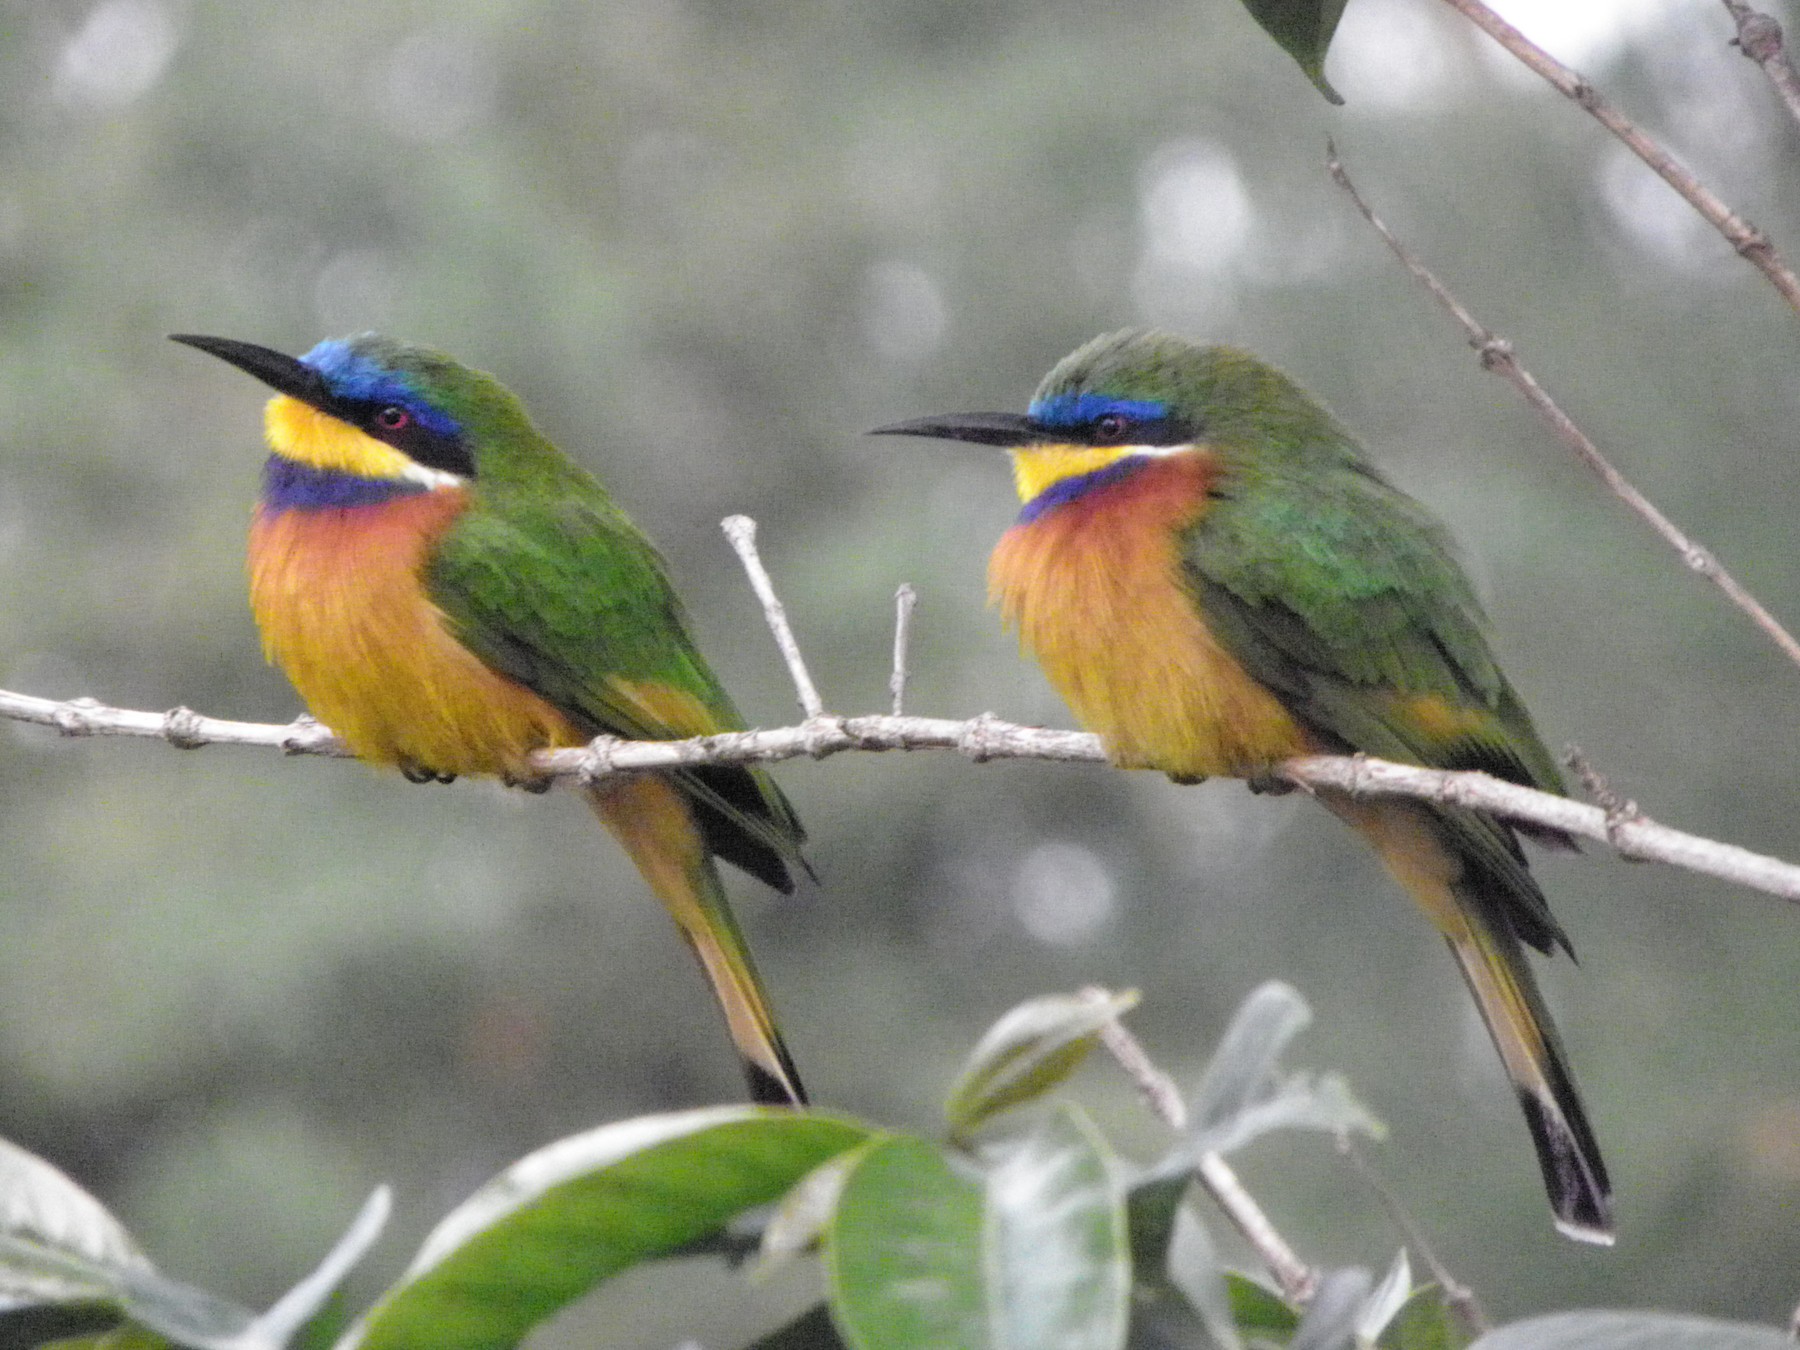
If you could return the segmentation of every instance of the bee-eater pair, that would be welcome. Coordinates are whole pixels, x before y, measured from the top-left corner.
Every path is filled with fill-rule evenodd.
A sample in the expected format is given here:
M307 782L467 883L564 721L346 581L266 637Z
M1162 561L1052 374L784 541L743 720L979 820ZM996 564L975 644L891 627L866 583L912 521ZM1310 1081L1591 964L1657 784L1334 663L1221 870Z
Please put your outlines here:
M1270 784L1275 766L1297 754L1359 752L1437 767L1475 769L1560 792L1559 772L1489 650L1480 608L1438 525L1370 466L1351 437L1291 381L1249 355L1156 333L1126 332L1093 341L1052 370L1025 414L959 414L881 429L1008 448L1023 509L990 563L991 595L1082 722L1101 735L1119 766L1159 770L1182 782L1227 775ZM252 602L268 655L284 668L309 707L360 756L421 778L483 773L529 783L532 752L597 735L674 739L742 725L694 645L658 554L591 477L557 452L500 384L435 352L371 336L322 343L300 359L231 339L182 337L275 388L265 419L271 455L249 545ZM1449 942L1524 1107L1559 1228L1578 1239L1611 1240L1607 1174L1523 949L1568 948L1508 824L1478 811L1321 792L1323 802L1367 838ZM632 777L590 792L594 807L671 912L704 966L758 1100L803 1102L802 1089L712 864L715 854L786 891L800 862L801 830L780 791L757 769L705 768ZM1570 845L1565 835L1532 828L1540 842Z

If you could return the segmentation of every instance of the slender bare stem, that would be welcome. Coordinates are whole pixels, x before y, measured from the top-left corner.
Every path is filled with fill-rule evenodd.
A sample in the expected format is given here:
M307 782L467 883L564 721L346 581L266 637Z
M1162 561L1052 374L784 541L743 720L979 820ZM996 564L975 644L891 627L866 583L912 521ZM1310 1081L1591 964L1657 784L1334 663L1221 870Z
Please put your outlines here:
M1489 1330L1491 1326L1473 1290L1454 1277L1442 1262L1418 1225L1397 1195L1348 1134L1340 1134L1337 1139L1338 1149L1385 1210L1404 1241L1421 1259L1442 1291L1445 1300L1461 1319L1471 1339Z
M1317 1287L1317 1277L1282 1236L1221 1155L1212 1151L1199 1156L1196 1173L1200 1183L1251 1247L1257 1252L1288 1298L1297 1303L1307 1302ZM1116 1017L1099 1032L1102 1045L1136 1085L1147 1106L1173 1131L1185 1130L1188 1119L1187 1107L1174 1081L1152 1059L1134 1034ZM1104 1002L1111 998L1107 990L1089 986L1080 991L1082 997Z
M1288 1299L1297 1305L1309 1302L1317 1287L1317 1277L1284 1240L1261 1208L1242 1185L1235 1173L1219 1154L1208 1151L1199 1157L1197 1172L1200 1183L1262 1259Z
M916 591L909 583L901 583L896 592L896 608L893 653L893 668L889 683L892 716L898 717L904 715L904 703L908 674L908 651L912 618L916 603Z
M1616 469L1588 437L1517 360L1511 343L1486 328L1375 214L1347 174L1334 146L1328 146L1327 170L1402 263L1464 330L1484 369L1507 378L1547 422L1566 446L1621 500L1645 521L1678 555L1689 568L1711 581L1773 641L1790 660L1800 667L1800 642L1725 568L1711 551L1685 534Z
M1142 1045L1122 1021L1115 1017L1101 1029L1100 1038L1102 1045L1133 1081L1149 1109L1173 1131L1185 1130L1188 1120L1187 1106L1174 1080L1154 1062ZM1097 986L1088 986L1079 991L1081 997L1103 1005L1114 998L1109 991Z
M1786 56L1783 30L1776 19L1753 9L1742 0L1721 0L1737 26L1737 36L1733 41L1746 57L1760 66L1783 101L1792 119L1800 125L1800 80Z
M1559 63L1479 0L1443 0L1483 30L1521 62L1594 117L1677 192L1730 243L1734 250L1757 267L1796 311L1800 314L1800 278L1787 266L1764 233L1737 214L1649 135L1610 104L1587 79Z
M744 515L733 515L722 520L722 528L741 560L754 590L763 607L767 622L792 678L801 710L807 718L815 718L823 714L823 705L792 632L785 610L761 561L755 542L757 527L755 521Z
M1022 726L983 713L967 721L913 716L819 716L797 726L732 732L678 741L630 742L602 736L586 747L539 751L531 759L545 777L593 781L608 774L718 764L761 763L846 752L953 750L973 760L1020 759L1099 764L1108 759L1100 739L1088 733ZM1607 845L1631 859L1663 862L1800 904L1800 866L1665 826L1643 815L1615 820L1603 808L1527 788L1480 773L1437 770L1362 757L1314 756L1286 761L1275 775L1304 789L1341 791L1358 796L1399 796L1493 813L1506 819L1531 822ZM209 719L185 709L159 713L110 708L89 698L63 702L0 690L0 718L49 726L71 736L133 736L166 740L183 748L227 744L274 748L290 754L346 756L348 752L329 730L306 718L279 726Z

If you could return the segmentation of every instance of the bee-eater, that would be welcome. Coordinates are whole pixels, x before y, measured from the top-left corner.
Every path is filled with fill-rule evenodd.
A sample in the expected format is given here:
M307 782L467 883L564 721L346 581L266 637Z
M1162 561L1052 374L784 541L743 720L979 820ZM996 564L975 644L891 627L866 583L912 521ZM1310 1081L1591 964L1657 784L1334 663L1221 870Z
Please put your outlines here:
M269 454L248 543L249 594L267 657L283 669L310 710L365 761L396 766L414 781L489 774L525 787L542 783L529 758L538 749L581 746L597 735L669 740L743 727L742 719L694 644L662 558L602 487L534 428L519 400L496 380L428 349L368 334L322 342L301 358L233 339L178 334L174 339L223 359L278 391L264 412ZM782 891L792 891L803 832L783 794L761 770L738 767L702 767L621 777L586 791L593 809L668 909L711 983L757 1101L802 1103L805 1097L714 865L715 854Z
M879 433L943 438L1009 449L1022 510L990 558L990 596L1083 724L1100 734L1117 765L1158 770L1181 782L1231 775L1273 787L1272 769L1294 755L1360 753L1439 768L1480 770L1548 792L1562 792L1560 772L1487 645L1485 617L1443 531L1423 507L1388 483L1339 424L1291 380L1244 351L1199 345L1166 333L1133 330L1100 337L1063 359L1040 384L1027 413L948 414L884 427ZM1320 790L1323 803L1362 834L1447 939L1524 1108L1559 1229L1578 1240L1611 1242L1609 1182L1568 1063L1522 948L1570 948L1521 852L1516 834L1571 848L1567 835L1470 810Z

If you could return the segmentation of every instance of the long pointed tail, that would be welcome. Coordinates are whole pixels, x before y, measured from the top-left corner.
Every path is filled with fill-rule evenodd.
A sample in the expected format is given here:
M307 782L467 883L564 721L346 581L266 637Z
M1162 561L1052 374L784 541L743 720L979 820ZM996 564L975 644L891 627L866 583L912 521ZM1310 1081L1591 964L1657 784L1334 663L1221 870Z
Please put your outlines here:
M805 1105L806 1096L741 933L732 914L717 871L695 819L681 793L665 779L646 775L590 792L592 808L627 853L669 911L698 960L718 1002L743 1064L752 1100L763 1103Z
M1609 1179L1568 1061L1508 912L1522 903L1534 913L1545 913L1542 898L1522 862L1498 862L1491 850L1467 849L1450 822L1430 809L1400 802L1355 801L1333 797L1326 803L1374 844L1387 866L1446 937L1516 1091L1530 1129L1558 1229L1570 1238L1604 1245L1613 1242Z

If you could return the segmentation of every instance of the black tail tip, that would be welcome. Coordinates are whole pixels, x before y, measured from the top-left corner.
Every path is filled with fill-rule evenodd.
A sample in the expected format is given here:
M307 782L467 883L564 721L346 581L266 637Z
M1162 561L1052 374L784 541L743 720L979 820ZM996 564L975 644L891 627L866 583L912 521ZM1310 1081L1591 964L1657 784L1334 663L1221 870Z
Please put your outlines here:
M807 1094L797 1075L789 1065L785 1078L774 1074L761 1064L746 1059L743 1063L750 1099L754 1104L802 1108L808 1105Z
M1556 1106L1521 1088L1518 1095L1532 1135L1558 1232L1569 1238L1594 1245L1609 1246L1616 1241L1609 1181L1603 1161L1582 1117L1578 1131Z

